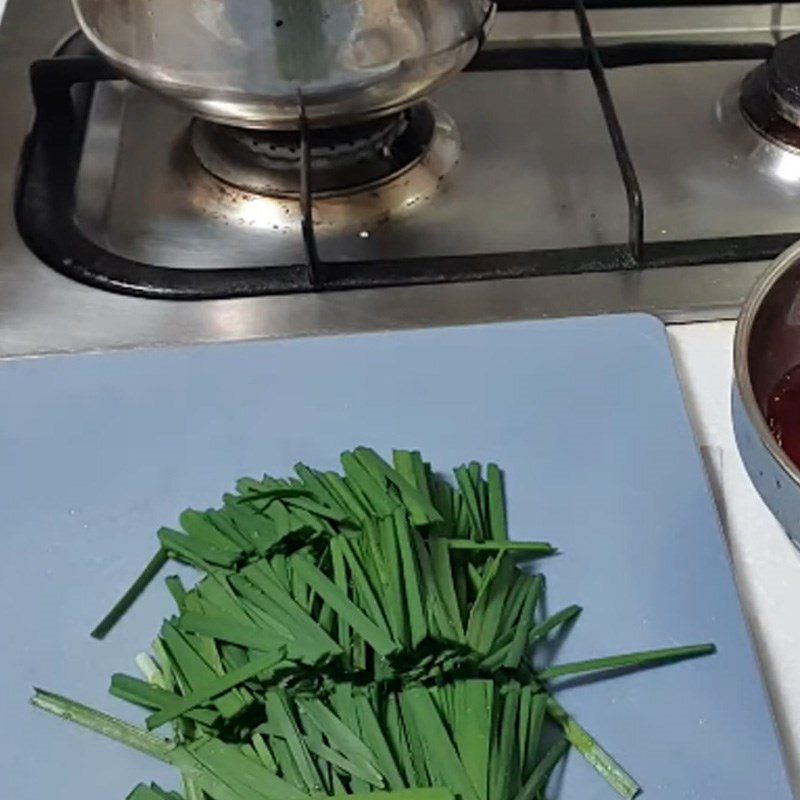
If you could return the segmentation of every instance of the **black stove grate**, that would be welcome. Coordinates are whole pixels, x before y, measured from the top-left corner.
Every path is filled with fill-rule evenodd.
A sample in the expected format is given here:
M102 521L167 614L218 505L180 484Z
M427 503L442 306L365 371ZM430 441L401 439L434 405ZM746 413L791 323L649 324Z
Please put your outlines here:
M583 0L575 0L575 10L583 47L588 59L588 64L597 93L625 187L629 216L629 235L628 240L631 256L635 263L640 264L643 258L644 232L644 209L641 188L624 136L605 75L605 71L602 59L595 42Z
M74 190L93 86L100 82L121 78L99 55L61 55L32 64L30 74L37 116L23 151L15 212L20 232L31 250L46 263L71 278L107 290L144 297L187 300L432 283L599 272L771 259L799 237L793 233L653 243L644 240L645 205L636 172L605 76L606 69L643 64L740 59L767 59L773 48L769 45L638 43L597 46L585 8L616 7L622 0L569 0L562 4L557 0L546 7L573 7L581 36L581 47L493 47L483 49L468 68L474 71L527 69L590 70L626 191L629 214L629 236L626 244L485 254L350 262L328 262L321 260L314 230L309 142L301 92L297 92L301 128L301 184L302 234L306 262L294 266L221 269L178 269L133 262L108 252L86 238L73 221ZM506 0L499 5L507 10L542 10L545 6L525 0Z

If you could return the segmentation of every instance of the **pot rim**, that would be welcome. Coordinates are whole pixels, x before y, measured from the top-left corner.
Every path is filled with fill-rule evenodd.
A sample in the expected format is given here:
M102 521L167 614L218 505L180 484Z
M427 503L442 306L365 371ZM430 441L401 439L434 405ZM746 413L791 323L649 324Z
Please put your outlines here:
M744 302L736 325L733 348L733 363L735 383L743 406L750 422L758 433L760 439L769 452L796 486L800 487L800 468L795 465L778 443L769 427L760 407L753 388L749 366L749 348L751 341L753 326L765 300L776 284L790 268L800 262L800 240L780 254L762 274L751 289Z

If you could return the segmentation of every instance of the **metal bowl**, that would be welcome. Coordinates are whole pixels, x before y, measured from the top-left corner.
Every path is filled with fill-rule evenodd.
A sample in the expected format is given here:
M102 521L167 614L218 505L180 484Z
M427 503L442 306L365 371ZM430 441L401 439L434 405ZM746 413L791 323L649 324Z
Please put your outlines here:
M301 112L311 126L328 127L388 114L411 105L447 77L460 71L475 55L494 12L494 0L72 0L82 29L97 49L127 77L175 101L197 115L220 123L251 128L298 128Z
M800 363L800 241L778 257L757 282L743 306L736 329L734 345L734 383L732 397L732 411L735 435L743 461L752 481L768 506L795 543L800 547L800 470L780 447L767 422L766 409L770 395L786 372Z

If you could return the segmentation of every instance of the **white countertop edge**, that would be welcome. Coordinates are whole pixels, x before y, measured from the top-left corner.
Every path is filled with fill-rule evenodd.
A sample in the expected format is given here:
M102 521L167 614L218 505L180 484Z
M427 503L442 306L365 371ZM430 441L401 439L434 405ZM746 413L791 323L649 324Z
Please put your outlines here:
M783 745L795 796L800 797L800 612L800 555L754 489L745 471L736 446L730 412L732 361L733 321L668 327L668 334L696 437L703 454L729 546L741 598L760 657Z

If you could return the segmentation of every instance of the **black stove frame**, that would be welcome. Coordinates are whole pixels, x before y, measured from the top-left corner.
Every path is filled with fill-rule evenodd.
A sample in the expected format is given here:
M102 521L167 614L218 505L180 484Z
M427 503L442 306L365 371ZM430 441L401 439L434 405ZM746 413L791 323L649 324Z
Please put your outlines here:
M302 94L298 93L301 124L301 202L305 262L297 265L223 269L194 269L172 268L135 262L110 253L83 236L73 219L75 185L93 87L100 82L120 79L119 73L97 54L69 44L58 56L33 63L29 71L37 117L23 149L16 195L16 221L24 241L41 260L68 277L102 289L141 297L191 300L302 292L658 268L771 259L799 237L799 233L648 243L644 236L645 203L604 72L611 68L646 64L739 59L766 60L772 51L772 45L661 43L632 43L598 47L593 36L584 0L537 2L529 0L505 0L499 4L505 10L539 11L549 8L573 8L580 33L581 47L495 47L483 49L468 68L473 71L531 69L590 70L627 195L629 236L626 244L497 253L352 262L326 262L320 258L315 235L308 151L309 146ZM589 8L631 6L624 0L596 0ZM656 1L639 5L661 5Z

